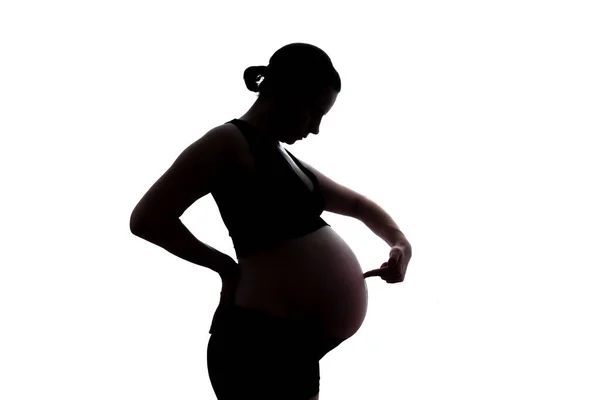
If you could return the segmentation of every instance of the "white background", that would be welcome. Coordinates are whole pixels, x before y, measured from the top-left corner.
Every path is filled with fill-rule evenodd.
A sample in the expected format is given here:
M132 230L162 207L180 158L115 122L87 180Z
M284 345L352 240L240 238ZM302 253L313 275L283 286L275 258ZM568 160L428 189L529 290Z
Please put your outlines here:
M391 285L369 277L369 311L360 331L321 361L321 399L600 399L599 290L599 182L600 16L592 1L451 1L388 2L120 1L4 1L0 7L0 170L2 186L0 276L0 399L214 399L205 361L209 325L219 299L220 279L214 272L178 258L129 232L129 216L140 198L188 145L216 126L243 115L257 98L246 89L242 75L247 66L266 65L276 49L293 42L311 43L327 51L342 79L342 90L332 111L322 120L321 133L287 148L333 179L373 199L393 217L414 247L405 282ZM351 245L366 272L388 260L389 247L360 221L325 212L322 217ZM234 249L212 196L203 197L181 217L198 239L234 257Z

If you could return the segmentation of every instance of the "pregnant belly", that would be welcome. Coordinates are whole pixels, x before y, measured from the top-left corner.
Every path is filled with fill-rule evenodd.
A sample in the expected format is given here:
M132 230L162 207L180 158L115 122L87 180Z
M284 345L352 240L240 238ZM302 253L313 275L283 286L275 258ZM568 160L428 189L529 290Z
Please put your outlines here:
M266 252L251 255L238 260L241 270L240 282L236 292L235 303L241 306L261 310L273 315L297 319L310 318L319 322L327 334L342 339L347 339L358 331L366 315L368 299L367 288L359 262L352 250L342 238L328 225L308 235L286 242Z

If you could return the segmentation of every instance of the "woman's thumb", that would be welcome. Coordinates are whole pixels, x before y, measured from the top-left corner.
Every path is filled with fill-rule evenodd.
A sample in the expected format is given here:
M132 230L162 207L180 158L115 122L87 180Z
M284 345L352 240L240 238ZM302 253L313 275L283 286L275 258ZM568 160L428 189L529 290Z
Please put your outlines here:
M379 269L372 270L367 272L363 274L363 277L366 278L373 276L381 276L381 275L383 271L382 269L386 267L387 267L388 262L387 261L383 263Z

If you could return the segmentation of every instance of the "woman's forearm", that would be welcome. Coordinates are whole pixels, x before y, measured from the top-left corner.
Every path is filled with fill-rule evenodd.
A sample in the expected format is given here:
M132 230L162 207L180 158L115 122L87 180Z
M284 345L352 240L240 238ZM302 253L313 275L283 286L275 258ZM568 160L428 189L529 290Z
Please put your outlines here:
M177 218L151 224L147 224L144 228L140 228L134 232L135 235L163 248L178 257L193 263L210 269L222 275L226 273L228 269L236 262L229 256L221 252L198 240L187 228L178 217Z

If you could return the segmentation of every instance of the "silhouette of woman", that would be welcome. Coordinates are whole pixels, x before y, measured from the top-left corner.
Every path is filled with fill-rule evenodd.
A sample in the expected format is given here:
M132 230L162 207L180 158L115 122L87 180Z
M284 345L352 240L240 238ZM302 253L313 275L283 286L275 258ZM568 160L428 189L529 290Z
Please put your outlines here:
M217 271L222 279L221 299L212 321L207 352L207 364L211 383L218 400L250 399L307 400L318 399L320 375L319 362L322 357L358 331L366 315L368 298L365 276L380 276L390 283L402 282L410 254L410 245L392 220L373 202L362 195L335 182L282 147L281 142L291 144L312 134L318 135L321 118L331 110L341 89L341 80L328 55L316 46L303 43L294 43L283 47L273 54L267 67L247 67L243 76L248 89L259 93L257 100L244 115L216 127L186 149L136 206L131 218L132 232L182 258ZM377 270L364 274L355 255L347 244L320 216L323 210L359 219L364 222L392 246L390 261ZM178 218L195 201L208 193L212 194L234 245L238 262L195 239Z

